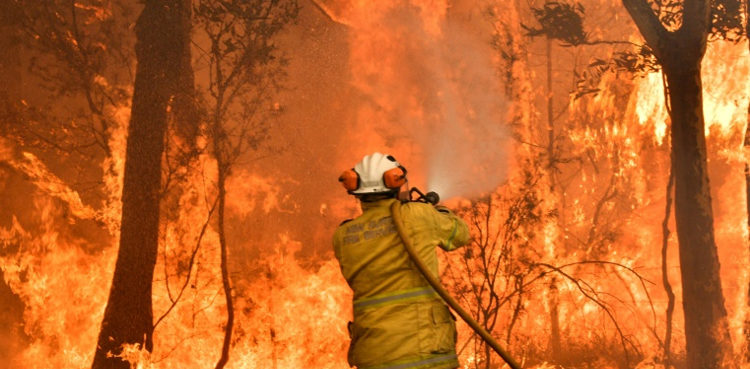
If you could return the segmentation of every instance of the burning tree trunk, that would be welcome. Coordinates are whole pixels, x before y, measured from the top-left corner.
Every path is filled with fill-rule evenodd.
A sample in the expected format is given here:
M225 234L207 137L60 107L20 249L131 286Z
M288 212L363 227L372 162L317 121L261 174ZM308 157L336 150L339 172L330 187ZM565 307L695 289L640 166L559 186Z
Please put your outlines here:
M670 232L669 227L669 222L671 215L671 210L673 201L674 171L670 170L668 182L665 195L666 199L665 214L662 224L662 238L661 259L662 281L663 286L668 298L666 312L666 325L663 348L663 352L664 368L669 369L671 364L671 351L672 329L675 300L675 296L669 279L667 259L668 244Z
M748 119L744 139L745 163L746 195L746 205L748 220L748 225L749 237L750 235L750 161L748 157L748 153L750 149L750 103L748 106ZM745 362L750 362L750 312L748 312L745 318L744 326L745 344ZM748 45L750 49L750 17L750 1L745 1L745 35L748 40ZM747 291L746 303L748 308L750 308L750 285L749 283Z
M683 287L683 306L685 313L685 325L688 356L688 362L700 362L693 367L708 368L720 367L726 351L730 348L724 301L719 274L719 265L713 230L713 218L706 163L706 152L702 106L700 71L700 61L696 60L691 67L683 68L677 60L672 67L665 67L670 90L670 103L672 107L672 150L675 160L672 164L675 175L675 213L680 254L680 262Z
M746 203L748 219L748 231L750 235L750 164L746 156L745 168L746 190ZM748 317L746 316L744 324L745 346L745 361L750 363L750 312ZM744 148L746 155L750 149L750 105L748 108L748 122L744 138ZM750 283L747 290L747 305L750 309ZM750 22L748 28L748 30L750 35Z
M181 18L186 14L183 0L165 1L147 1L136 25L137 44L136 49L138 62L128 136L122 198L122 218L119 250L111 289L100 332L92 368L130 368L128 363L107 353L118 354L125 344L141 344L149 351L153 348L152 296L152 278L157 256L159 225L159 195L161 188L161 164L166 126L168 104L175 92L185 33L189 32Z
M683 303L688 367L696 369L719 368L729 364L731 359L731 343L719 272L719 264L714 235L710 190L708 178L702 95L701 61L705 52L707 37L710 27L710 11L709 2L704 0L685 0L682 25L677 31L667 31L646 0L623 0L624 5L662 66L668 83L668 103L670 107L672 150L672 167L675 177L675 214L683 289Z
M283 71L283 64L275 53L276 48L271 39L298 15L298 6L295 0L275 1L253 1L241 2L229 7L223 1L201 0L196 8L195 17L197 28L201 30L210 42L209 50L205 55L209 61L210 75L206 99L211 118L207 128L212 144L210 151L217 164L217 174L216 179L218 210L217 228L220 244L222 284L227 312L227 318L220 358L214 368L221 369L226 365L229 359L235 315L228 259L228 247L225 230L225 205L227 193L226 183L238 159L250 150L255 150L264 141L268 116L266 107Z
M554 101L553 98L554 95L552 81L552 38L548 36L546 40L546 74L547 126L548 140L547 145L548 165L547 167L550 193L555 193L556 188L555 175L557 160L555 149ZM562 344L560 325L558 291L554 277L550 283L549 290L550 291L548 301L550 313L550 344L553 361L559 362L561 358ZM555 206L562 206L556 200ZM561 225L558 219L558 227Z
M234 323L234 312L231 283L228 270L227 251L227 246L225 228L225 211L226 189L226 180L229 173L230 164L228 164L217 149L214 154L217 159L218 171L217 177L218 197L218 231L220 243L221 267L222 285L225 297L227 313L227 318L223 343L220 358L215 368L218 369L224 368L229 358L229 353ZM221 138L215 137L215 146L221 147Z

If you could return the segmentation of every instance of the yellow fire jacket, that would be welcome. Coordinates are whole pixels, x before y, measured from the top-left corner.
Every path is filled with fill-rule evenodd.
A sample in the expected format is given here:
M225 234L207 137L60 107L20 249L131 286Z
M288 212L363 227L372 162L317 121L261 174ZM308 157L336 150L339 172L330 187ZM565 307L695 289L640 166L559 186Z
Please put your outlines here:
M390 213L390 206L397 199L389 199L371 203L362 203L363 215L342 224L334 234L334 250L344 276L353 291L353 321L349 326L351 341L348 354L348 363L360 369L408 369L419 368L450 369L459 367L455 350L456 334L455 321L448 309L412 263L397 232ZM404 226L418 254L434 274L438 275L436 245L448 251L466 244L469 240L468 228L464 222L445 208L438 209L428 204L412 202L400 205Z

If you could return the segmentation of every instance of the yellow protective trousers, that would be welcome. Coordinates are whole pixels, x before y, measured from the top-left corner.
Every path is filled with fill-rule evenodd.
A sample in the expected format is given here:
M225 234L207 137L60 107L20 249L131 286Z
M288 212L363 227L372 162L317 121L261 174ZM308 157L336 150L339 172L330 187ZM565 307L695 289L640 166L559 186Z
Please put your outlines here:
M456 338L455 321L448 309L409 259L391 217L390 206L397 199L388 199L370 203L362 203L363 214L357 218L341 225L336 231L334 237L334 250L344 276L354 293L353 310L354 319L349 328L351 340L348 356L349 364L360 369L404 369L423 368L450 369L458 367L455 345ZM449 251L467 243L469 239L468 227L461 219L443 208L439 210L431 205L422 203L405 203L400 206L404 225L420 257L436 276L438 268L436 246Z

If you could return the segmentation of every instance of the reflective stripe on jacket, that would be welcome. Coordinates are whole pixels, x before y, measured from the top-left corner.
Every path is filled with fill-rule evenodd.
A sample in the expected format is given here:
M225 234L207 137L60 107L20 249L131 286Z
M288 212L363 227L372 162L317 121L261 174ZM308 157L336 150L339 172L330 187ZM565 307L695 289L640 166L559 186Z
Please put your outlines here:
M351 342L348 357L350 365L363 369L457 368L458 364L455 351L455 322L448 309L411 262L398 235L390 213L390 206L396 199L389 199L371 203L362 203L363 214L357 218L340 226L334 234L334 250L344 276L354 293L354 319L350 327ZM438 266L435 246L449 251L467 243L469 239L468 228L462 220L446 210L439 211L431 205L420 203L404 203L401 208L404 226L417 252L433 273L437 276Z

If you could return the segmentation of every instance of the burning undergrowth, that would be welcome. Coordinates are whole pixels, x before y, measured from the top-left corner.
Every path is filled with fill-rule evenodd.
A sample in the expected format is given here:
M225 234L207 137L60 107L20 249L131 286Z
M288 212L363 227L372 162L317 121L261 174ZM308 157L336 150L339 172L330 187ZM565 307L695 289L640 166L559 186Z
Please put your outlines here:
M357 205L325 173L350 167L361 155L377 150L390 152L409 168L412 185L439 191L472 227L472 245L441 257L444 282L487 327L508 345L512 354L531 367L630 367L662 367L668 297L662 286L661 247L669 163L669 127L660 72L644 75L606 74L598 83L599 93L572 99L556 86L558 115L551 144L542 106L548 94L539 87L544 71L535 64L533 43L524 39L519 23L528 21L528 12L511 3L491 15L462 2L428 1L359 2L327 1L319 3L340 26L332 35L348 49L339 55L316 55L320 61L336 57L347 69L335 75L353 94L322 106L346 111L346 122L330 123L325 115L314 115L310 139L302 141L272 163L251 163L234 170L228 180L230 267L236 316L228 368L345 368L352 297L331 254L326 237L339 221L358 213ZM97 205L81 200L80 189L61 178L30 149L11 141L1 141L0 186L3 190L0 265L18 311L11 368L88 367L91 362L115 264L128 106L116 111L108 145L112 153L100 166L106 195ZM217 162L205 154L197 156L178 191L172 192L166 219L161 224L158 260L153 280L154 348L152 354L133 346L127 355L138 367L179 368L212 366L218 360L227 315L221 281L219 234L215 223ZM747 313L747 215L744 207L743 136L747 122L748 86L746 79L748 69L746 44L713 43L704 62L705 102L712 190L723 286L735 352L743 353L743 322ZM683 367L685 346L677 240L673 234L667 238L667 275L676 296L671 343L672 364ZM465 326L459 324L459 354L464 368L500 367L498 362ZM321 107L295 107L295 89L280 96L291 120ZM291 54L290 82L302 86L310 79ZM489 40L493 31L512 48L495 50ZM308 31L304 22L292 35ZM503 79L504 70L510 70L513 78ZM674 232L674 220L665 222Z

